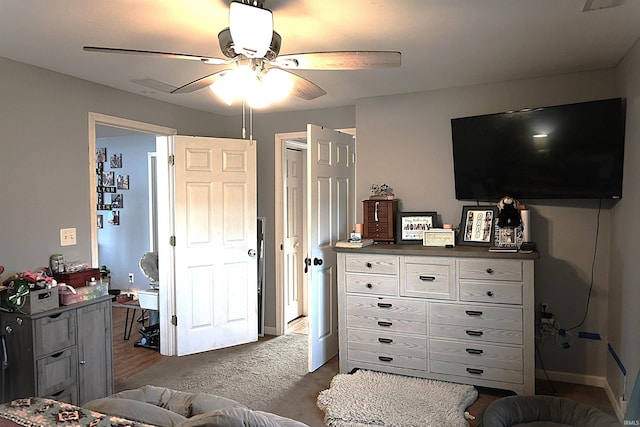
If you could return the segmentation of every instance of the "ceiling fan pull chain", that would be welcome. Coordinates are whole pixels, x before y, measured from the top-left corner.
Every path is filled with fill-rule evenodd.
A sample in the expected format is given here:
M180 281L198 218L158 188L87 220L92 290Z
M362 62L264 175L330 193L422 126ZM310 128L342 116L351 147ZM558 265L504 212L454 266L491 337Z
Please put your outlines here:
M245 111L246 103L245 99L242 99L242 139L246 139L246 116Z

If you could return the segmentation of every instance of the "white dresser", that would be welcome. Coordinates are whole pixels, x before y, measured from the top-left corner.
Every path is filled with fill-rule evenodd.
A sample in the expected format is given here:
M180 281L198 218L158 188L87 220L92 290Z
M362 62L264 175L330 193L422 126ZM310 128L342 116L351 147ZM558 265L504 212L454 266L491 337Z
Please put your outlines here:
M337 248L340 349L340 372L345 373L359 368L509 390L522 394L535 394L534 371L534 261L539 254L519 254L489 253L487 249L473 247L437 248L409 245L376 245L359 249Z

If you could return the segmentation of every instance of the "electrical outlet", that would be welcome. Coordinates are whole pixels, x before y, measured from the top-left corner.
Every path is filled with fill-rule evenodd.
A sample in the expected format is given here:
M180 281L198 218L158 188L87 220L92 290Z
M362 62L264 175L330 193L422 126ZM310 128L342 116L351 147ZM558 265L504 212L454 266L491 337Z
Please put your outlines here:
M128 275L129 283L132 284L134 283L134 273L129 273Z
M76 245L76 228L66 228L64 229L60 229L60 245L63 246L67 246Z

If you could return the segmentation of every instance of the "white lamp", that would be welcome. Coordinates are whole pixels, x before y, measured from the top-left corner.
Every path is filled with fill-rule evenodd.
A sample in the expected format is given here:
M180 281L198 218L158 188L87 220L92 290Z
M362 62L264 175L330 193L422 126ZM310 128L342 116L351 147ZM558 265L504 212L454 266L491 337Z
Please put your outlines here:
M270 46L273 34L273 21L272 12L269 10L234 1L230 3L229 16L229 25L235 52L242 54L250 58L260 58L264 57Z

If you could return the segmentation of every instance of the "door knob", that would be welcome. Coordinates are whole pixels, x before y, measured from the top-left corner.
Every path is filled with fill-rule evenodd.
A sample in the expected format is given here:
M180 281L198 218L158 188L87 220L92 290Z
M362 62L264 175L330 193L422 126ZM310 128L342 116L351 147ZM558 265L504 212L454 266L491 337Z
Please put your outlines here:
M255 257L257 253L255 249L251 249L248 251L248 255L251 257Z
M315 266L320 265L324 264L323 263L323 260L318 258L314 258L313 262Z

